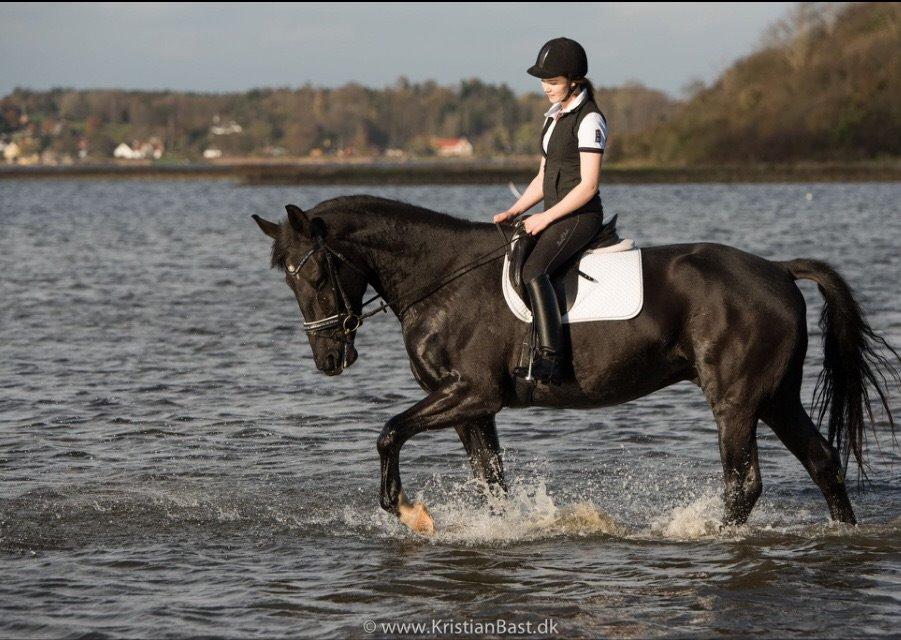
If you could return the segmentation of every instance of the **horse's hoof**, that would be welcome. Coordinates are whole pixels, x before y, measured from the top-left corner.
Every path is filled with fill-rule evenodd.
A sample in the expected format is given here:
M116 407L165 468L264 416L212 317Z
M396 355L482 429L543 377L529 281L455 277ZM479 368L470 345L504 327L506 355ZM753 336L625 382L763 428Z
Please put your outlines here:
M423 503L418 502L413 504L405 504L399 505L399 520L414 532L423 535L433 535L435 530L433 520L426 507Z

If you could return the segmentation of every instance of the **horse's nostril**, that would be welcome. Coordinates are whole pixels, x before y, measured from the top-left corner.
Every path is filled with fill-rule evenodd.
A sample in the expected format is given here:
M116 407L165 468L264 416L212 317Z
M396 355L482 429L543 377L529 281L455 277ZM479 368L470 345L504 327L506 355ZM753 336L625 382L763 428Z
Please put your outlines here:
M334 370L337 366L338 360L338 356L333 351L327 354L325 361L325 370Z

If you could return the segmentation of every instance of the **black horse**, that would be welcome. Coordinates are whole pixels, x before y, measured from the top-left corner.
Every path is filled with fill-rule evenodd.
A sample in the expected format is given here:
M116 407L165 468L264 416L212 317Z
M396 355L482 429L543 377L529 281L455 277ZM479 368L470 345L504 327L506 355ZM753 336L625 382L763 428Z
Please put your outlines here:
M690 380L702 389L717 422L725 488L725 524L744 524L762 489L755 432L762 419L799 460L822 491L834 520L856 523L843 478L850 451L863 466L864 417L870 413L870 395L875 392L895 432L885 388L886 378L898 380L897 370L878 348L898 359L898 354L869 327L846 281L830 265L814 260L771 261L722 244L696 243L643 248L644 308L631 320L566 325L572 362L560 387L537 386L531 398L511 375L530 327L509 312L500 290L503 251L494 224L468 221L396 201L368 196L352 196L323 201L307 214L289 204L287 221L279 224L253 217L273 242L271 264L282 270L298 301L318 370L336 376L358 358L352 342L361 320L364 293L370 284L400 319L413 376L428 395L386 423L376 443L381 460L381 506L417 531L432 531L432 521L424 505L407 503L400 484L399 455L405 442L420 432L451 427L457 431L469 456L475 477L502 491L505 482L494 416L504 407L541 406L567 408L601 407L627 402L683 380ZM799 393L807 344L806 303L794 281L801 278L815 281L826 301L821 320L825 344L824 368L819 378L820 420L829 408L827 441L802 406Z

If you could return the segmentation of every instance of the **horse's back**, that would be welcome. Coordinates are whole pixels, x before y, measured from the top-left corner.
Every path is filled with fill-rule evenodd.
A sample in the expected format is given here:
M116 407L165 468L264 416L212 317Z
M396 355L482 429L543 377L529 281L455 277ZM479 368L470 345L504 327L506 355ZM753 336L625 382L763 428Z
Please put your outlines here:
M750 302L766 305L773 302L782 307L803 301L790 273L778 263L731 246L716 243L702 242L647 247L642 249L645 297L670 298L681 296L684 303L695 301L708 304L725 303L739 301L741 305Z
M678 349L696 370L708 365L716 369L718 375L733 368L750 367L749 361L770 362L775 369L784 370L788 359L804 355L807 337L805 301L791 274L777 263L730 246L713 243L696 243L647 248L644 255L646 308L650 318L665 319L664 323L678 333Z

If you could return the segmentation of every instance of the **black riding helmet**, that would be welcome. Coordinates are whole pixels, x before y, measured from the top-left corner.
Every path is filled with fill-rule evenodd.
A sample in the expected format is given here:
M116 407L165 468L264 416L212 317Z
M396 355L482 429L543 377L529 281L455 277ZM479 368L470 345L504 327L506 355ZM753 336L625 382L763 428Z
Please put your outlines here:
M529 74L541 79L545 79L560 76L564 76L571 80L585 77L588 69L587 56L585 50L578 42L564 37L560 37L551 40L544 44L540 50L535 64L527 70Z

